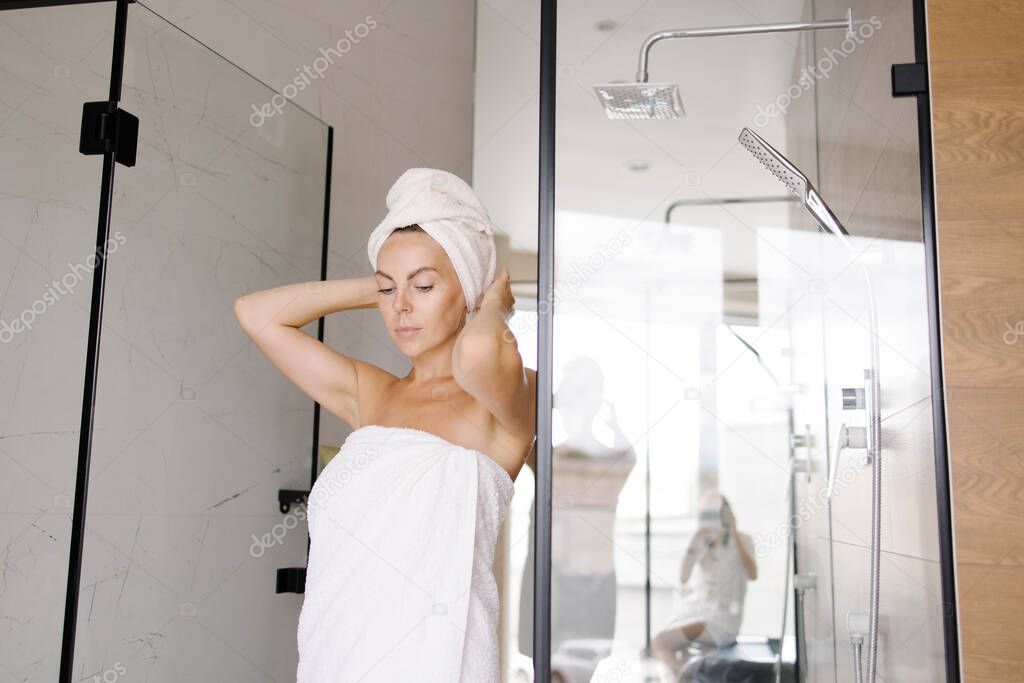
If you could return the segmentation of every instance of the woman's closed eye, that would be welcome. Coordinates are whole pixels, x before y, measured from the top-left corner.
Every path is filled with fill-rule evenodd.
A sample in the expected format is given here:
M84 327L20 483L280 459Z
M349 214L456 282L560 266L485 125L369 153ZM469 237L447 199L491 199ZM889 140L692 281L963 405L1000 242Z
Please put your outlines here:
M429 291L433 289L434 285L428 285L424 286L416 286L415 288L421 292L425 292ZM390 288L382 288L378 289L378 292L385 295L391 294L394 290L393 286Z

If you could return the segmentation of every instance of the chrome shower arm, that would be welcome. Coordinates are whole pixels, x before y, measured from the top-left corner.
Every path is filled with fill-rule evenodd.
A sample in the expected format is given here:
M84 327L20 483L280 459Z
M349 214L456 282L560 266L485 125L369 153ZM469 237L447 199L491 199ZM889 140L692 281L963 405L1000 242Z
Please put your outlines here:
M665 30L649 35L641 47L637 74L636 78L637 82L647 82L648 78L647 66L649 50L655 43L665 39L737 35L829 29L846 29L848 35L852 34L854 25L852 8L848 8L847 17L843 19L747 25Z
M822 228L831 233L851 252L854 247L849 239L850 234L841 223L825 202L821 198L813 186L808 185L806 192L806 202L813 216Z

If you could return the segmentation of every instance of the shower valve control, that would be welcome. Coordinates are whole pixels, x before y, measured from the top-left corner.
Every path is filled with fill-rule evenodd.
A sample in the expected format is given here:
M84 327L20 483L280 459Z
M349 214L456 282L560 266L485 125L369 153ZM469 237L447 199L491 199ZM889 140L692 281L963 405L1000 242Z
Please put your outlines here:
M865 390L862 388L854 388L844 387L842 390L842 406L843 410L864 409L866 404L865 399Z
M815 445L814 439L812 434L809 432L804 434L792 434L790 438L791 448L809 448Z
M852 611L847 613L847 629L850 635L857 635L864 636L869 634L869 618L870 616L868 612L860 612Z
M815 574L811 573L806 573L804 574L798 573L793 575L793 588L798 591L803 591L815 589L817 585L817 578Z
M865 427L861 426L855 426L849 427L844 425L842 432L843 436L841 446L842 448L857 449L863 449L867 448L867 431Z
M827 485L827 498L831 499L834 493L837 480L839 476L839 467L840 455L844 449L867 449L867 429L862 426L849 426L842 424L838 432L835 452L832 454L830 472ZM866 452L861 460L862 467L869 460Z

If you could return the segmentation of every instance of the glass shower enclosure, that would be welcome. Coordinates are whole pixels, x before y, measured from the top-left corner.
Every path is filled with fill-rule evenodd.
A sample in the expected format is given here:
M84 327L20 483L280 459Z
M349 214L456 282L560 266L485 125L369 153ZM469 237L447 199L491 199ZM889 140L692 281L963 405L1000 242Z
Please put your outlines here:
M20 2L0 4L0 271L4 272L0 356L0 467L6 500L1 525L6 550L3 595L4 636L0 644L5 679L30 681L117 680L285 680L295 672L295 625L302 598L281 593L300 592L308 540L296 511L281 515L284 482L312 479L319 408L273 372L234 321L231 305L240 292L324 277L331 128L231 63L138 2Z
M958 680L930 177L922 0L862 1L538 3L536 40L495 42L503 51L540 49L538 279L517 303L520 350L539 373L537 469L523 472L498 556L501 563L503 680L517 683L754 681ZM325 277L332 129L136 1L0 3L0 416L0 481L5 483L2 672L11 680L287 680L295 674L295 634L307 547L301 495L282 486L317 474L319 410L253 348L230 314L237 293ZM635 85L644 40L660 31L844 20L847 29L768 31L662 40L649 52L646 69L668 119L652 119L637 100L632 119L611 119L594 85ZM745 127L757 133L812 183L848 234L830 232L737 140ZM528 3L497 3L506 16Z
M650 2L617 7L547 2L541 10L540 209L537 330L540 380L539 450L531 541L534 584L523 578L518 649L533 659L536 681L922 681L958 680L941 369L938 346L934 241L922 2L778 2L780 3ZM752 153L738 139L747 128L781 154ZM533 620L532 638L524 637L523 613ZM807 206L801 181L818 189Z

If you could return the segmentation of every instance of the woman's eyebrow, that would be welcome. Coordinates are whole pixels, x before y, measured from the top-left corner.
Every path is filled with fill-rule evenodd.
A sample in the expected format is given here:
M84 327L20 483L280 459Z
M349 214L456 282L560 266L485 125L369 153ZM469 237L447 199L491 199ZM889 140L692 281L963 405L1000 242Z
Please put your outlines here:
M423 266L408 274L407 279L411 279L420 273L427 270L431 270L438 273L437 269L430 266ZM389 279L395 280L391 276L379 270L375 270L375 275L381 275Z

